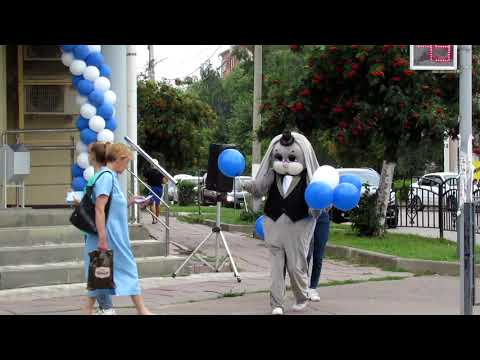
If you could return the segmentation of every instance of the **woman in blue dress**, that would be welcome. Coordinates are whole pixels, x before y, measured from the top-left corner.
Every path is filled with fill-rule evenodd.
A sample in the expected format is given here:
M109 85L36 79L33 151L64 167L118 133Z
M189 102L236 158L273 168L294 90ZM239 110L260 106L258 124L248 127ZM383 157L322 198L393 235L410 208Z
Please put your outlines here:
M120 187L118 180L118 175L123 173L127 168L129 162L132 158L132 153L126 145L122 144L108 145L106 159L108 165L100 170L107 172L97 179L94 190L96 214L95 218L98 235L88 234L87 237L84 257L85 263L85 273L88 277L88 266L89 262L88 253L97 249L105 250L112 249L114 258L114 281L117 288L109 290L112 295L121 296L130 296L139 315L152 315L144 303L139 284L138 268L132 251L129 238L128 221L128 207L134 203L135 198L126 199ZM87 304L85 314L92 314L96 296L96 291L89 291ZM105 219L105 207L111 195L111 200L107 223Z

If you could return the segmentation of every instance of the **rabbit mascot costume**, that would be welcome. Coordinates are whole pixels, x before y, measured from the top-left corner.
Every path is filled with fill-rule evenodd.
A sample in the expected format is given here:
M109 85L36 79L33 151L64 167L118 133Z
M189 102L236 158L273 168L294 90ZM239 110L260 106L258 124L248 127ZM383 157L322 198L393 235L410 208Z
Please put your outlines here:
M315 171L319 166L313 147L306 137L296 132L285 131L282 135L276 136L271 142L254 180L246 182L242 185L247 192L251 193L256 201L263 196L267 195L264 211L265 218L264 225L265 242L271 253L271 281L270 301L272 308L272 314L283 314L286 288L285 283L285 266L288 271L292 289L296 302L293 309L298 311L306 307L308 300L308 283L309 279L307 257L317 218L321 212L317 210L309 209L304 197L305 191Z

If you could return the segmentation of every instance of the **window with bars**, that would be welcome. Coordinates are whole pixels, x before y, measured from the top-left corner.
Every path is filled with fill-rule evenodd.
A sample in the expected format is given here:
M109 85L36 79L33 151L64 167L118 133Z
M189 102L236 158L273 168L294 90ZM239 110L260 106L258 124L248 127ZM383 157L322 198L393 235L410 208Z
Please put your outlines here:
M65 89L64 86L54 85L29 85L25 87L25 113L65 113L64 98Z
M25 45L24 48L24 59L28 60L31 59L45 59L60 60L61 55L61 51L58 45Z

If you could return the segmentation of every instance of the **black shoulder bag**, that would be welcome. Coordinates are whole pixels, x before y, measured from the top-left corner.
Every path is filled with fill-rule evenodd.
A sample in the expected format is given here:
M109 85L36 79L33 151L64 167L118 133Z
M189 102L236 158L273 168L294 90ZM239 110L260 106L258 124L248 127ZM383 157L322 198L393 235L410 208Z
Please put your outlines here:
M95 185L99 178L106 173L110 173L109 171L105 171L100 174L92 185L86 187L85 193L78 207L76 207L71 216L70 219L71 224L77 228L85 232L92 234L97 234L97 230L95 222L95 203L92 199L92 197ZM105 223L107 222L109 210L110 205L113 191L113 182L112 185L112 189L110 193L109 199L105 207Z

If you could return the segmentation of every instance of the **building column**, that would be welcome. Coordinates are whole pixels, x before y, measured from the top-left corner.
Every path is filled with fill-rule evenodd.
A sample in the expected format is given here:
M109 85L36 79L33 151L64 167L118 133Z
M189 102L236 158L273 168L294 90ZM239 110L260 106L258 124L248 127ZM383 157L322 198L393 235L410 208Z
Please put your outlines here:
M6 62L7 62L6 55L6 45L0 45L0 134L7 130L7 83Z
M117 102L115 106L116 112L115 117L117 121L117 128L114 133L116 143L124 143L124 137L128 135L127 116L127 45L102 45L102 52L104 56L105 62L111 69L111 90L115 92L117 96ZM122 190L128 199L127 182L127 171L119 177L119 180Z
M137 143L137 85L136 62L136 45L128 45L127 48L127 123L127 136L135 143ZM133 151L133 158L131 166L131 171L136 175L138 175L138 159L137 152ZM131 209L131 222L136 223L139 219L139 210L138 206L133 206ZM133 194L138 195L138 182L133 177L130 186L130 190Z

